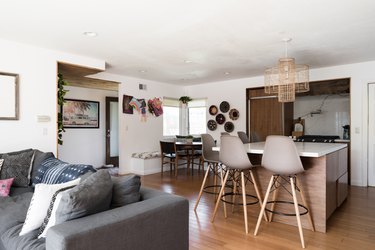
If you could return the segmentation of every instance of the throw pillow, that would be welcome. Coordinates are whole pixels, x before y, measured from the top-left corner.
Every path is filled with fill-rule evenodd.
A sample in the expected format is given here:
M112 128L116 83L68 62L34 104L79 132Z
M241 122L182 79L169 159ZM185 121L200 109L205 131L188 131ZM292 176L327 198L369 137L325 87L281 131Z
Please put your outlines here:
M55 192L60 189L74 185L77 185L81 179L77 179L66 183L50 185L46 184L36 184L33 196L29 206L25 221L19 235L21 236L26 234L29 232L38 228L42 225L43 221L47 214L48 209L52 198Z
M71 189L65 192L61 193L62 196L60 200L55 214L56 218L56 225L66 221L92 214L104 211L109 209L111 200L112 192L112 187L113 185L109 173L105 170L99 170L99 171L91 175L85 180L78 185Z
M70 164L62 161L53 157L52 157L43 161L40 165L38 172L33 181L33 184L43 183L52 184L57 184L67 182L78 178L86 173L90 171L93 172L97 171L90 165L78 164Z
M1 170L4 160L5 159L0 159L0 172L1 174Z
M40 167L41 163L45 160L49 158L54 157L54 154L51 152L43 152L38 150L34 150L34 156L33 165L31 173L31 180L34 180L37 174L38 170Z
M3 165L1 171L1 175L0 179L5 179L14 178L13 186L20 187L28 187L30 178L30 172L32 167L32 163L34 152L31 148L28 150L21 151L19 152L15 152L3 154L2 158L4 159Z
M48 209L47 214L40 228L39 229L38 238L44 238L49 228L55 225L56 225L56 211L58 207L61 200L62 195L62 191L63 192L70 189L74 187L75 186L69 186L56 191L52 198L51 202Z
M10 189L13 182L14 178L9 178L11 179L0 180L0 197L4 197L9 196Z
M139 190L141 185L140 176L134 175L127 175L129 176L113 177L112 176L113 186L112 199L111 206L112 208L119 207L132 203L136 202L140 200L140 194Z

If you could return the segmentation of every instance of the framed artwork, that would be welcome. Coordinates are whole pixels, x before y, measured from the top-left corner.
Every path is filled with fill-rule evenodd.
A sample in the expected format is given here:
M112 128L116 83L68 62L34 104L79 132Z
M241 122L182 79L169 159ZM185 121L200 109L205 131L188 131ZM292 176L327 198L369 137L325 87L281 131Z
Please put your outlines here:
M19 94L18 79L18 74L6 73L0 72L0 120L18 120L19 106L19 102L18 98Z
M70 99L65 99L65 103L63 104L62 109L63 122L64 128L99 128L100 117L99 116L100 111L99 102L95 101L82 100Z
M133 98L133 96L125 95L123 95L123 113L128 114L133 114L133 108L130 104L130 103Z

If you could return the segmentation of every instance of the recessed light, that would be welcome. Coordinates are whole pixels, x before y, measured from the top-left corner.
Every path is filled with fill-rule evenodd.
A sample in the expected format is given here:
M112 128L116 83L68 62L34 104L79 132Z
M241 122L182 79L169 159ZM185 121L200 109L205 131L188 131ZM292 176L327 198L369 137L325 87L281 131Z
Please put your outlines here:
M184 60L184 63L188 64L193 62L194 61L188 60Z
M232 74L231 73L227 71L223 73L225 74L226 75Z
M146 70L139 70L140 73L146 73L148 71Z
M83 33L85 36L93 37L96 37L98 34L95 32L88 31Z

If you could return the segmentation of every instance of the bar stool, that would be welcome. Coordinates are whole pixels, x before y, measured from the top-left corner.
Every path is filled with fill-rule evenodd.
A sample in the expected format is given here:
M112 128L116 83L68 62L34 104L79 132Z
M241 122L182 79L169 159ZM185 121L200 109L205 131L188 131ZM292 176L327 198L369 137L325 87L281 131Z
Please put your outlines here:
M201 135L202 145L202 155L204 162L208 162L207 168L201 187L198 198L195 205L194 210L195 212L199 203L203 192L217 195L218 193L216 190L217 187L218 189L222 186L217 184L218 173L220 169L221 183L223 180L223 176L220 162L219 161L219 152L211 150L213 149L211 148L215 146L215 142L213 138L210 134L203 134ZM206 187L206 183L209 172L212 172L214 175L214 185L207 185ZM209 191L209 189L212 189L213 187L214 191Z
M224 202L224 208L226 203L230 203L234 204L235 199L232 200L232 202L228 202L225 200L225 196L232 195L242 195L242 203L238 203L237 205L242 205L244 214L245 229L246 235L248 232L247 205L252 205L258 203L262 208L262 200L258 189L258 185L253 175L252 170L253 166L250 161L244 146L239 137L226 135L221 137L221 143L219 157L220 162L226 167L226 174L219 193L219 196L216 203L214 213L211 221L214 222L220 200ZM253 184L256 192L256 196L248 194L246 194L245 179ZM229 193L224 193L224 189L229 176L231 176L233 183L233 192ZM247 197L250 197L255 201L247 202ZM242 188L241 192L239 187L237 191L237 185ZM268 216L264 215L266 220ZM224 209L225 217L227 217Z
M304 196L302 188L296 175L304 171L298 152L292 139L285 136L279 136L271 135L273 136L267 136L262 159L262 166L273 173L269 183L261 210L258 219L254 234L256 236L258 232L262 217L265 211L277 214L291 216L296 216L302 248L305 248L303 233L301 223L300 215L308 214L309 222L313 232L315 230L309 209ZM294 206L295 213L291 214L282 213L275 210L275 203L289 204L293 204ZM277 200L277 191L280 187L284 188L293 197L293 202ZM303 204L298 204L296 193L296 190L299 191ZM290 183L291 193L284 184L283 180ZM269 196L271 192L274 192L272 200L268 201ZM269 202L272 208L268 209L266 207ZM304 211L300 212L298 208L302 208ZM272 215L269 220L272 221Z

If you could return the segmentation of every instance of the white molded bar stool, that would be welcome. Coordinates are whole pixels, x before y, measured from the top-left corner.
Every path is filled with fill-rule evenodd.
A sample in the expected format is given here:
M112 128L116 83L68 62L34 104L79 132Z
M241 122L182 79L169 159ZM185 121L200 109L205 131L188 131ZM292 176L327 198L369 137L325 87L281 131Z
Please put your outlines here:
M221 141L219 157L220 162L226 167L226 174L219 193L219 196L216 203L214 213L212 219L213 223L217 212L218 206L221 200L224 202L224 208L226 203L230 203L225 200L225 196L230 195L242 195L242 203L238 203L237 205L242 205L243 207L245 227L246 235L248 232L247 205L252 205L258 203L262 208L262 200L259 192L257 183L252 172L253 165L251 164L244 146L242 142L239 137L227 135L225 136L221 136ZM256 196L246 194L245 182L249 182L253 183L256 192ZM233 193L225 193L224 189L229 176L233 177L232 178L233 186ZM247 197L252 197L253 202L247 202ZM237 185L242 188L236 189ZM234 204L234 198L231 203ZM264 215L266 220L268 216Z
M219 152L211 150L215 145L216 147L213 137L209 134L201 134L202 146L202 155L204 162L208 163L207 169L202 183L198 198L194 207L194 211L196 211L201 198L203 192L216 195L218 194L216 188L219 189L222 186L217 184L217 180L219 172L220 171L221 182L223 182L223 170L221 169L221 165L219 161ZM210 171L214 174L214 185L205 185ZM212 190L214 191L209 191Z
M268 220L272 221L272 215L273 213L288 216L296 216L302 248L305 248L303 233L301 222L300 215L308 214L308 218L313 232L315 230L309 209L304 196L302 188L296 175L304 171L302 163L295 145L292 139L285 136L279 136L273 135L268 137L267 136L262 159L262 166L273 173L269 183L261 210L258 219L254 234L256 236L258 232L262 219L265 210L272 213L270 219ZM292 204L294 205L294 213L288 214L275 211L275 203ZM290 193L294 201L285 201L277 200L277 191L281 186ZM296 194L296 190L300 193L303 205L298 203ZM286 187L283 182L288 182L290 185L291 193ZM269 196L271 192L274 192L272 200L268 201ZM267 204L271 204L271 209L266 208ZM300 208L305 211L300 212Z

